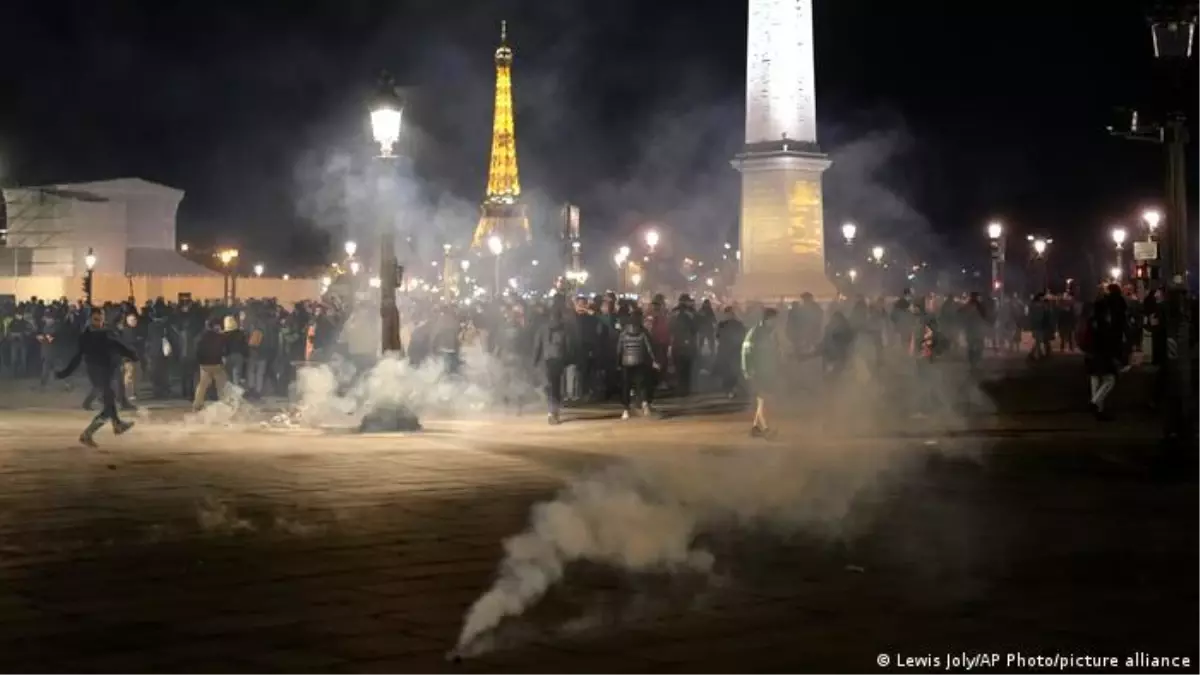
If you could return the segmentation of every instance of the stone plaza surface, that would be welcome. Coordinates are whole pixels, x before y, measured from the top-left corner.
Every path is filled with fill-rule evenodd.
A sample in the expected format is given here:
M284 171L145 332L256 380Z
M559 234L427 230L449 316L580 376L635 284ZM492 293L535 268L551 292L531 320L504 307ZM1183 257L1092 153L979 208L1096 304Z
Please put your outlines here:
M326 431L210 428L184 424L178 410L154 410L126 437L99 436L100 450L82 449L75 440L88 415L77 409L5 409L0 419L0 671L314 672L493 671L615 672L828 671L881 672L876 657L972 652L1125 656L1138 651L1197 659L1197 488L1194 473L1163 477L1146 460L1155 447L1153 429L1137 416L1102 428L1085 415L1032 407L1020 413L986 414L951 433L909 424L893 430L794 442L750 443L744 414L716 413L620 423L601 411L583 411L587 419L549 428L541 417L426 420L427 431L411 435L356 435ZM867 519L841 539L740 527L707 534L719 575L625 574L581 564L568 568L565 581L525 615L501 625L494 650L455 665L446 661L468 607L494 580L504 539L524 529L531 507L580 474L614 464L657 457L686 462L717 454L763 451L908 458L911 469L883 480Z

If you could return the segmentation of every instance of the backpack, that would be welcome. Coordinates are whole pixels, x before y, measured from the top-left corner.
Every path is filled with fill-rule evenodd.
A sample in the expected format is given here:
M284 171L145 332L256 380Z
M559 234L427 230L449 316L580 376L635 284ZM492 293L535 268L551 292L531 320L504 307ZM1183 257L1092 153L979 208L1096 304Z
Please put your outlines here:
M264 336L262 329L254 328L251 332L248 338L248 345L251 347L257 347L261 346Z

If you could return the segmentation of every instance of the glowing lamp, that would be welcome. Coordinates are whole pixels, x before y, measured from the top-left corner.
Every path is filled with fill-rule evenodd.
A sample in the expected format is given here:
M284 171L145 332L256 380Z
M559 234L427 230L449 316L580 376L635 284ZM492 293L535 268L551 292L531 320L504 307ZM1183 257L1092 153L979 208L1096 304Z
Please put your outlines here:
M993 222L987 225L987 234L989 238L994 241L999 239L1003 233L1003 226L998 222Z
M382 88L375 103L370 112L370 121L373 138L380 150L380 157L387 158L393 157L394 146L399 140L402 124L402 109L394 87L388 81Z
M1142 218L1153 235L1155 233L1162 220L1162 215L1159 211L1152 209L1147 209L1142 213Z

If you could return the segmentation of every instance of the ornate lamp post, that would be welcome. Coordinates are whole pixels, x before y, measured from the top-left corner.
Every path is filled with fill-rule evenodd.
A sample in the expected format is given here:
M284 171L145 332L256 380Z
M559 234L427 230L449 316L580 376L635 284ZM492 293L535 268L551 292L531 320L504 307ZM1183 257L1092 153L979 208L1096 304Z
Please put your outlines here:
M84 283L84 289L87 305L91 307L93 299L93 291L94 269L97 262L97 258L92 248L89 248L84 258L86 270L86 275Z
M231 306L236 300L236 268L233 267L233 262L239 257L239 251L236 249L223 249L218 254L218 258L221 262L225 270L225 290L226 300Z
M1002 224L994 221L987 225L987 235L989 239L991 252L991 281L993 297L998 301L1003 297L1003 266L1006 254L1006 239L1004 235L1004 229Z
M1047 247L1054 241L1050 238L1031 235L1027 235L1027 239L1031 244L1034 255L1034 262L1039 268L1040 273L1039 286L1039 290L1044 291L1048 285L1048 266L1046 258Z
M383 224L380 240L380 286L381 348L384 353L403 354L403 347L400 337L400 315L396 300L396 289L403 281L403 268L399 266L396 259L393 224L390 220ZM402 109L394 87L386 80L370 113L370 122L373 139L379 147L377 158L382 182L393 170L397 157L393 150L401 137ZM357 249L356 242L348 241L346 245L346 254L352 258Z
M1123 227L1117 226L1112 229L1111 233L1111 237L1116 249L1116 267L1123 270L1124 268L1124 250L1123 246L1127 238L1127 230ZM1120 277L1114 276L1114 280Z

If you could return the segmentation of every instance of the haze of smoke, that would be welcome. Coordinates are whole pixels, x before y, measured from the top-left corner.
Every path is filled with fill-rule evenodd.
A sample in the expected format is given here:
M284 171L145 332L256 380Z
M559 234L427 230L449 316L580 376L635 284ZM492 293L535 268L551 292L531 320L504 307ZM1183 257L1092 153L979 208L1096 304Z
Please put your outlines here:
M439 355L435 354L416 368L406 359L390 355L377 360L371 356L362 360L371 365L356 368L353 363L336 357L329 363L302 368L298 373L293 393L294 409L291 421L305 426L356 425L366 416L380 407L403 407L420 416L436 413L457 416L466 416L497 408L509 408L519 400L527 403L539 400L543 396L529 378L520 376L490 354L477 342L462 345L458 373L448 377ZM372 310L365 308L353 313L342 335L352 345L372 346L378 343L377 319L371 318Z
M571 561L589 561L631 572L711 572L716 558L698 542L703 535L750 528L764 529L781 535L802 532L840 539L865 524L852 509L875 492L890 474L908 469L919 455L909 452L864 452L823 444L831 431L850 428L860 435L888 429L881 412L897 405L896 399L924 395L914 390L880 394L878 382L861 383L851 375L838 392L823 392L821 402L802 402L815 417L810 426L793 431L788 443L735 448L721 455L697 451L674 454L670 460L640 458L572 482L554 500L534 506L528 530L505 541L505 555L495 583L467 612L455 653L465 657L486 649L487 641L479 642L506 617L519 616L561 579ZM949 407L928 418L923 427L931 432L963 425L962 415ZM958 384L936 380L925 384L950 392L963 393Z

